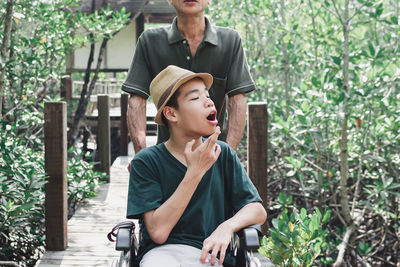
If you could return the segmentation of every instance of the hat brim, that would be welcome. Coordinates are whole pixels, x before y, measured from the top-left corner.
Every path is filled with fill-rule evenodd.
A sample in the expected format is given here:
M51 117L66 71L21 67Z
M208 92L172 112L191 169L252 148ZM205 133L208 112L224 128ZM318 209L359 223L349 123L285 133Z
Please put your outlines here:
M190 75L178 81L172 89L170 93L163 103L158 109L157 113L155 117L155 122L160 125L164 125L164 124L161 118L163 110L165 106L168 102L171 97L176 91L178 89L185 83L195 78L201 78L205 84L208 89L210 89L213 82L213 76L207 73L196 73L191 75Z

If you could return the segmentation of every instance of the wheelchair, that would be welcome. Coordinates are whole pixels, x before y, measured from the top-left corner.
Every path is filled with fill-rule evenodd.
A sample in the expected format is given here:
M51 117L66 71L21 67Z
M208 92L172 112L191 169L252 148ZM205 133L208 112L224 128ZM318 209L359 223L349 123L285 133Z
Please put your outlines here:
M139 247L139 243L135 233L135 224L131 221L125 221L116 225L107 235L108 239L112 242L116 242L115 250L121 251L120 257L113 260L111 267L139 267L139 263L137 261L137 254ZM261 267L261 263L257 258L253 256L253 251L257 251L260 246L259 239L261 235L261 225L252 225L241 230L233 236L230 246L230 251L232 251L236 260L236 266L228 265L224 263L223 267Z

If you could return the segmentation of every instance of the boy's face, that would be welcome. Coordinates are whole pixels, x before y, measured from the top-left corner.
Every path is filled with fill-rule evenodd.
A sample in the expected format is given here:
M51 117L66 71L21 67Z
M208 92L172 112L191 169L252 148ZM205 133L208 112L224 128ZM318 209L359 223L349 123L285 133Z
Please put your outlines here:
M179 88L180 91L177 100L179 109L174 109L176 116L174 119L178 128L186 132L187 135L204 136L209 135L213 133L218 122L217 119L217 112L213 102L210 98L208 90L202 79L194 79L187 82Z

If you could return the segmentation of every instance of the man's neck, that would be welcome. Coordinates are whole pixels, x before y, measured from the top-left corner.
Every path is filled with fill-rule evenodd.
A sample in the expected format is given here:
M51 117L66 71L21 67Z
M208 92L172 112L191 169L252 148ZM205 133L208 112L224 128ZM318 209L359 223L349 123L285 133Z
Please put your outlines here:
M205 27L206 27L204 14L201 14L197 16L190 15L192 16L188 16L178 15L177 24L178 31L188 40L203 39L205 31Z

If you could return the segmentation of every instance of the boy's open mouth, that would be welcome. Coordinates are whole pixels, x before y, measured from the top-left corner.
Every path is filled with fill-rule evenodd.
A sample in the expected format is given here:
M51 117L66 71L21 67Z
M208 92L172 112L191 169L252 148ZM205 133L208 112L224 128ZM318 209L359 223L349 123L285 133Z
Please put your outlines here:
M215 121L216 120L216 116L217 112L214 110L212 111L211 112L207 117L207 120L211 121Z
M184 0L184 2L197 2L197 0Z

